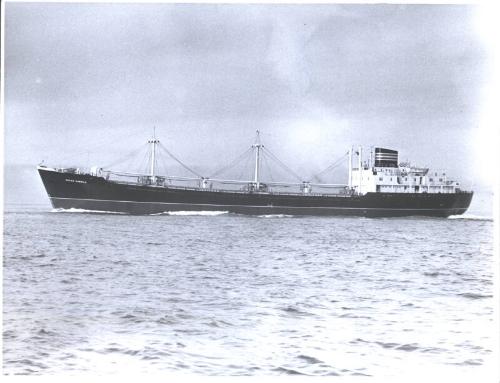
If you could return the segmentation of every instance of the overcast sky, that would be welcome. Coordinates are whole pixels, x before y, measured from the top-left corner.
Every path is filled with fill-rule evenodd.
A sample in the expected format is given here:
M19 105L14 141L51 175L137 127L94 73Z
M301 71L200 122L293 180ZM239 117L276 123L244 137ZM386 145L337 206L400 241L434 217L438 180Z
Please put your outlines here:
M141 146L155 127L159 138L170 150L205 175L228 162L251 145L257 128L262 132L262 139L270 150L298 172L312 174L322 169L344 153L350 145L381 146L400 150L400 160L409 159L416 164L444 169L466 182L485 183L474 170L483 159L475 137L480 121L482 93L488 74L487 50L478 36L475 7L463 5L268 5L7 3L5 20L5 165L35 165L43 159L49 165L69 165L106 164Z

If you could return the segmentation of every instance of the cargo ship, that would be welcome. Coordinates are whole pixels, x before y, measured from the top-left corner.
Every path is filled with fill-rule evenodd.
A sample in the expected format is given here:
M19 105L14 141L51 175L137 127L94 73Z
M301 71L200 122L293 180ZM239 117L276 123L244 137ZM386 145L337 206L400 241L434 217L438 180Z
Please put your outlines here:
M259 215L295 215L384 217L423 216L444 217L463 214L471 203L473 192L460 189L459 183L449 179L445 172L431 172L428 168L412 166L408 161L400 163L398 151L379 147L370 148L368 159L364 160L362 147L351 148L339 159L325 170L347 163L348 179L346 184L335 184L320 182L317 176L304 180L283 163L263 145L258 131L256 141L244 152L252 158L252 177L246 180L224 179L216 177L239 161L237 159L224 168L210 176L203 176L186 165L161 144L155 136L148 140L148 170L146 174L124 172L96 166L89 169L50 167L38 164L38 171L52 205L56 209L82 209L87 211L110 212L144 215L183 211L221 211L238 214ZM277 182L261 179L262 160L266 155L296 178L297 182ZM160 174L157 170L159 147L194 176L184 177Z

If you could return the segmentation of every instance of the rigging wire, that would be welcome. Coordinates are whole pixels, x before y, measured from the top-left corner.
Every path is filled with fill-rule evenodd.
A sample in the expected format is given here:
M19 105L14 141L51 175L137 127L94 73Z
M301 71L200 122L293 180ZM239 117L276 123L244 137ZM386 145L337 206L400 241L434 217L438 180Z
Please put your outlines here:
M106 135L101 139L101 143L92 147L91 149L86 149L82 151L78 152L72 152L72 154L64 157L58 162L65 162L70 159L73 159L84 154L95 153L99 151L100 149L113 143L124 137L124 133L122 132L118 133L114 132L113 133ZM135 137L140 134L144 134L142 130L138 131L128 134L126 134L127 138Z
M116 165L131 159L137 155L139 153L145 148L147 144L143 144L137 149L121 157L117 160L107 165L101 167L104 168L109 168Z
M267 171L269 175L271 182L275 182L274 181L272 174L271 168L270 168L268 160L266 155L263 155L262 158L262 163L264 164Z
M284 170L300 182L303 182L303 179L268 149L262 146L262 163L267 171L272 182L274 181L269 160L273 160ZM239 178L242 178L244 172L248 171L249 163L252 157L251 152L255 149L252 145L229 164L215 171L209 178L213 178L227 171L244 162L244 166ZM125 161L132 162L135 166L139 153L150 143L146 143L138 148L108 165L102 168L109 168ZM197 172L182 162L162 144L158 143L159 148L163 150L170 157L185 169L200 178L204 178ZM348 152L320 172L312 176L312 179L316 179L321 182L320 176L334 169L342 163ZM139 169L145 162L145 174L149 174L150 170L150 161L152 153L152 148L148 148L145 152L142 159L139 163ZM167 174L168 167L163 156L161 156L161 164L159 164L158 154L155 158L155 166L158 170L158 165L163 165ZM139 133L131 135L134 136Z
M209 176L209 178L213 178L223 173L237 165L243 158L251 152L253 148L251 147L244 152L235 159L229 164L219 169Z
M164 177L170 182L174 179L179 178L168 173L168 169L169 169L168 163L165 158L164 156L156 156L160 158L161 158L161 164L159 164L163 166L163 172L162 174L159 170L158 173L159 176Z
M248 155L244 164L238 177L238 179L243 179L244 174L248 172L249 173L250 173L248 169L250 168L250 163L252 159L252 157L250 154L249 157ZM245 153L251 152L253 149L251 146Z
M149 147L144 151L144 153L137 166L137 171L138 169L139 173L143 170L140 169L144 169L144 164L146 164L146 172L143 174L147 174L149 173L148 169L148 165L149 153L150 152Z
M203 176L189 167L181 161L166 148L163 144L159 143L159 147L164 150L167 154L184 168L193 174L200 178L203 178Z
M124 166L126 170L127 169L141 173L142 171L143 165L146 164L146 170L144 174L149 174L149 150L145 150L144 149L148 149L143 146L140 148L144 150L143 151L144 152L137 152L135 156L131 157L128 161L123 164L126 165L131 165L129 166ZM112 173L116 173L117 172L110 169L106 169L112 172Z
M286 171L290 174L294 176L299 182L302 182L303 181L302 177L301 177L296 173L280 160L271 152L267 149L268 148L263 147L263 152L266 153L271 156L271 160L272 159L276 162Z
M126 164L131 166L125 167L127 169L137 170L135 169L140 169L140 165L142 162L142 158L140 154L142 154L144 157L144 152L147 153L147 149L146 151L145 149L143 153L137 153L139 154L135 156Z
M167 177L168 177L168 166L166 161L164 157L161 157L161 164L162 164L164 168L163 171L163 175Z
M136 164L139 159L140 161L141 155L142 153L143 155L144 149L143 152L140 152L136 154L136 155L132 157L127 161L123 163L123 168L128 169L137 169L137 168Z
M344 154L336 160L330 165L326 168L311 177L312 179L316 179L320 181L321 183L321 179L319 177L325 173L332 170L337 167L341 165L342 162L349 153L350 152L347 152Z
M149 148L145 153L145 154L143 157L143 166L145 162L145 168L142 169L145 169L144 174L149 174L149 159L151 155L151 149Z

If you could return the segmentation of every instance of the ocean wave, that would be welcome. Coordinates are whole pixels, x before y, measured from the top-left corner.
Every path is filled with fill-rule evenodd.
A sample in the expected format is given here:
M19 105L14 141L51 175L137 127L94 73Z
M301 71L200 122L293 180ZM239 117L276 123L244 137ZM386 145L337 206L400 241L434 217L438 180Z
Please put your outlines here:
M304 355L302 354L297 357L302 360L308 362L306 363L313 364L324 363L324 362L314 357L308 355Z
M436 277L440 275L442 275L444 274L437 271L432 271L434 272L424 272L423 275L426 276L432 277Z
M391 342L373 341L369 341L358 338L353 341L349 342L353 344L362 343L367 343L376 344L386 349L390 349L403 351L410 352L418 350L421 352L437 351L441 349L431 347L425 348L416 343L401 343Z
M230 212L226 211L167 211L162 213L150 214L153 215L160 215L179 216L217 216L227 214Z
M461 215L453 215L448 217L448 219L468 220L472 220L489 221L493 221L493 218L491 217L477 215L469 214L465 214Z
M82 213L103 214L125 214L127 213L110 211L90 210L77 208L71 208L67 209L61 208L55 208L50 211L53 213Z
M308 375L306 374L290 368L280 367L276 367L278 368L274 368L272 371L276 372L280 374L295 375Z
M478 299L491 298L494 296L492 295L475 293L467 292L466 293L462 293L458 294L460 296L471 299Z
M301 310L295 307L289 306L285 308L282 308L282 311L295 316L312 316L315 314L305 311Z

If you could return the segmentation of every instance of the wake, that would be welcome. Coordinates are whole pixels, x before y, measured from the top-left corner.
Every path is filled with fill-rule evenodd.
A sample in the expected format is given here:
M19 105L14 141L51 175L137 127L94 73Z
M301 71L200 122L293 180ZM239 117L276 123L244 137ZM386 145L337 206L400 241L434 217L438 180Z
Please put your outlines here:
M493 218L491 217L477 215L469 214L465 214L461 215L453 215L448 217L448 219L464 220L468 220L487 221L493 221Z

